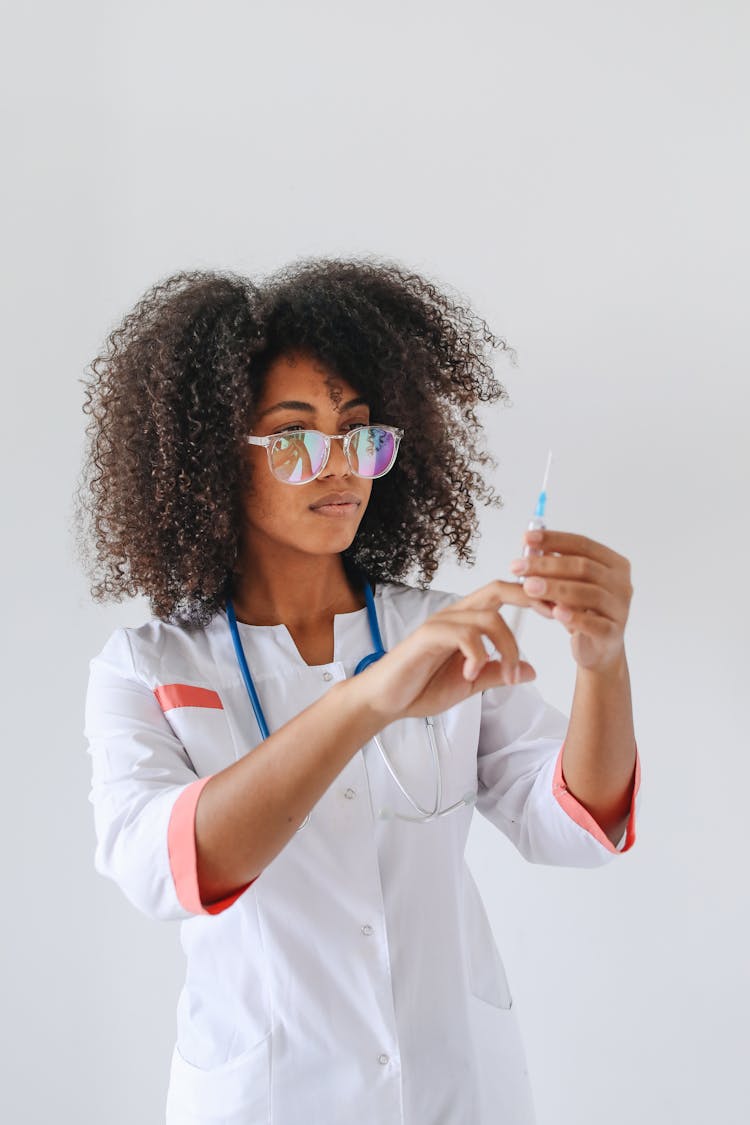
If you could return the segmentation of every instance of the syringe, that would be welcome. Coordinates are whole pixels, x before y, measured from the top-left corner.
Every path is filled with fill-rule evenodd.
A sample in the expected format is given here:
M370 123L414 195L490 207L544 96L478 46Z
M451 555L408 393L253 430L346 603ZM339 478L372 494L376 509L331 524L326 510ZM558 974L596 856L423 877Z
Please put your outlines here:
M541 489L534 514L528 525L526 530L546 529L544 520L547 497L546 490L552 459L552 453L550 449ZM513 606L508 624L517 641L518 639L523 611L525 607ZM525 542L521 557L538 556L544 554L540 549L532 547ZM524 576L518 576L517 581L521 583L524 581Z

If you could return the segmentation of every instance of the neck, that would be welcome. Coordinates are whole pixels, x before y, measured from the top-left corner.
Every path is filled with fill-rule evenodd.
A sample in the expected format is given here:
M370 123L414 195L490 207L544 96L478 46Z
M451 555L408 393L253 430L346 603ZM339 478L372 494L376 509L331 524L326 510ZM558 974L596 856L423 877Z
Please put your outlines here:
M248 624L265 625L280 624L302 628L332 621L335 614L355 611L365 606L364 593L350 583L340 554L313 556L296 553L283 559L277 554L272 558L264 559L261 553L253 553L252 558L244 560L234 575L232 586L232 598L237 619Z

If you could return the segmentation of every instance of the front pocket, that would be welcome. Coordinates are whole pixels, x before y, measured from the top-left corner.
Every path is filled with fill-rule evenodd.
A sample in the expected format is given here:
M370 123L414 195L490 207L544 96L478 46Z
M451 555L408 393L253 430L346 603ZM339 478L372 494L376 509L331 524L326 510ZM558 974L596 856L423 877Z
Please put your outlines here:
M220 1066L206 1070L196 1067L183 1058L176 1045L172 1057L166 1111L166 1125L266 1125L270 1118L270 1078L271 1032L264 1039L239 1056Z
M495 948L479 957L472 956L470 970L470 984L473 995L479 999L499 1008L510 1009L513 1002L504 968Z
M469 987L474 996L498 1008L510 1009L513 1002L503 963L498 952L490 925L478 890L468 869L464 870L464 908L463 917Z

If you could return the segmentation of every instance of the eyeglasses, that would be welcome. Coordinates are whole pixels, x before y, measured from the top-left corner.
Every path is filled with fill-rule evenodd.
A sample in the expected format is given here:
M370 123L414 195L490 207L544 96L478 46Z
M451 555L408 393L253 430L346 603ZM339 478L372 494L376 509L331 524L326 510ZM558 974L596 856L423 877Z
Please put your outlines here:
M342 440L344 453L351 471L357 476L372 479L385 475L393 466L404 431L398 428L382 425L365 425L355 427L343 435L328 435L316 430L292 429L268 436L247 435L246 440L249 444L266 448L270 469L276 478L286 483L296 485L308 483L318 477L328 462L332 440Z

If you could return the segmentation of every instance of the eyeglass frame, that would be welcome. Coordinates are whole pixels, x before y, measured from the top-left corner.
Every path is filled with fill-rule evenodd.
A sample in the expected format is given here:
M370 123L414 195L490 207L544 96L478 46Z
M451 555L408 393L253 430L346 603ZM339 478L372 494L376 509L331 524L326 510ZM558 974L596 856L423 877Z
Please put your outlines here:
M395 463L404 430L397 427L375 423L367 423L354 427L346 433L330 435L315 429L298 427L263 436L259 435L246 435L246 442L251 445L266 448L269 468L274 478L288 484L296 486L309 483L318 478L325 468L329 460L332 440L342 440L346 462L353 474L363 479L374 480L380 478L389 473ZM285 481L274 472L272 464L272 445L277 439L308 432L319 434L324 439L326 448L322 464L315 475L304 481ZM392 433L395 442L393 458L388 468L381 473L373 476L358 473L353 467L347 451L352 438L359 430L375 428Z

